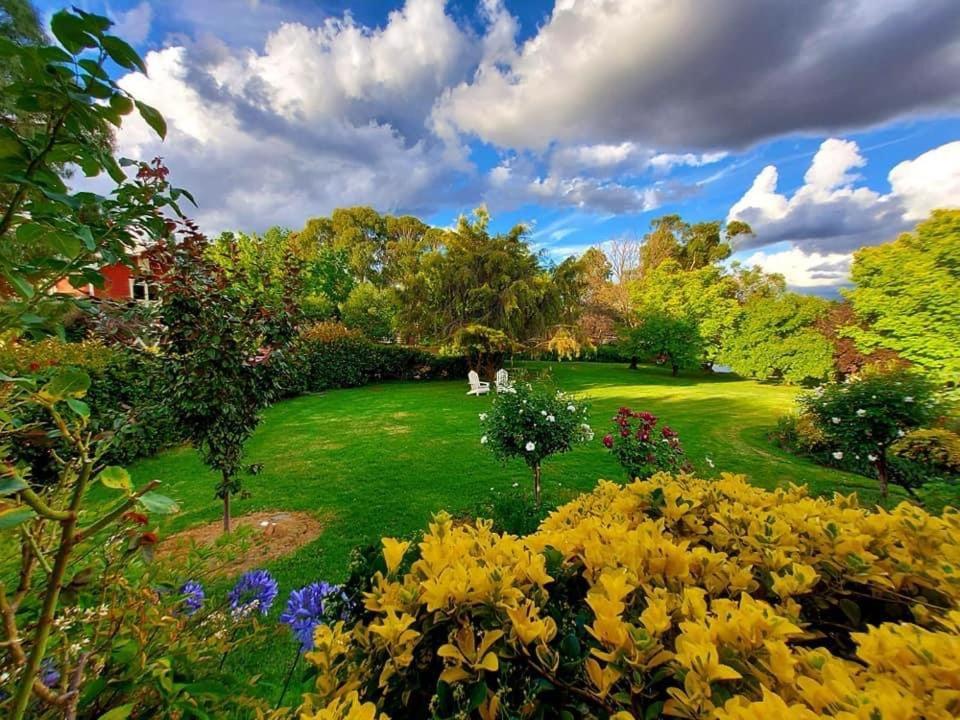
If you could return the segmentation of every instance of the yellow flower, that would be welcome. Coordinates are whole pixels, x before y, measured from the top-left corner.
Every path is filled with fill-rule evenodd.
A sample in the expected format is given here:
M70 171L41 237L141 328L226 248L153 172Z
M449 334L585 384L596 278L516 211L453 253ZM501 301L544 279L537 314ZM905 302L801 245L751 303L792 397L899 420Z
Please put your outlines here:
M383 553L387 568L388 573L392 574L400 564L411 543L408 541L398 541L393 538L383 538L382 543L384 548Z
M648 598L648 604L646 608L640 615L640 621L651 635L658 636L670 629L671 625L671 619L670 614L667 610L667 602L665 598Z
M353 691L344 697L337 698L325 707L315 712L305 712L300 714L300 720L389 720L388 716L383 713L377 714L377 709L374 703L361 703L357 692Z

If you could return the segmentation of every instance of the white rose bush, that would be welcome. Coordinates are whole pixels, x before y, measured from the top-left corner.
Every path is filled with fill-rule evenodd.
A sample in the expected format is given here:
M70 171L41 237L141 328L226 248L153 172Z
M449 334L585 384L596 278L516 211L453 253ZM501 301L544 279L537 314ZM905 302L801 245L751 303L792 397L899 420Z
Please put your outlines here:
M520 457L532 471L535 499L538 507L541 503L541 465L543 460L551 455L570 451L576 443L593 440L593 432L587 420L589 408L586 403L563 392L547 386L536 386L529 383L518 383L510 391L497 394L489 411L478 415L483 430L480 442L491 450L502 462Z

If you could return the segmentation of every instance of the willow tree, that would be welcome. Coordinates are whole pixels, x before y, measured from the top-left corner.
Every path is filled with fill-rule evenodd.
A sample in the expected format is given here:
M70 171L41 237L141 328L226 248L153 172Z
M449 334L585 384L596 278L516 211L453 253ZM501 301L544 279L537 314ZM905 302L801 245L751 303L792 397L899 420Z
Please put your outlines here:
M525 239L526 229L521 224L502 234L490 234L489 215L485 208L479 208L471 218L461 217L454 229L433 237L433 247L422 254L417 273L399 289L402 310L401 322L415 326L430 340L464 350L472 367L485 375L491 374L509 349L546 334L557 325L575 319L585 287L581 265L573 259L551 266L542 255L534 252Z

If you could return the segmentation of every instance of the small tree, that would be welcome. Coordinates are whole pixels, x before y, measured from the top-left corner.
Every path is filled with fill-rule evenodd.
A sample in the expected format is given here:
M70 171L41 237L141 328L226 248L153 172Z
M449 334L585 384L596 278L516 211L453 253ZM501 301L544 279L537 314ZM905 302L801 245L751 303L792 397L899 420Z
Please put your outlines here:
M888 452L890 446L909 432L930 422L937 414L937 407L934 384L921 375L911 370L873 368L846 382L829 384L801 397L800 402L828 442L835 448L833 456L840 461L847 453L867 459L876 470L882 498L886 499L890 474Z
M702 341L696 323L689 319L651 311L640 318L639 325L628 332L625 339L625 348L627 354L647 356L661 362L666 362L671 368L673 376L677 376L681 368L696 368L702 353Z
M165 246L153 255L159 271L162 298L161 315L167 330L161 342L168 368L171 396L184 430L200 453L205 464L222 475L215 492L223 502L223 529L228 533L231 528L230 498L242 489L238 476L244 445L259 423L261 409L273 399L279 390L279 375L271 367L283 353L277 349L290 337L289 314L281 312L272 313L254 297L240 297L228 284L222 268L206 256L207 239L188 225L185 237L178 243Z
M528 383L520 383L508 391L501 391L495 398L489 413L481 413L480 418L484 431L481 443L488 446L499 459L504 460L521 457L533 473L535 501L538 508L541 504L541 465L543 460L551 455L570 451L575 443L592 440L594 434L586 420L589 408L586 404L560 391L545 387L536 387Z

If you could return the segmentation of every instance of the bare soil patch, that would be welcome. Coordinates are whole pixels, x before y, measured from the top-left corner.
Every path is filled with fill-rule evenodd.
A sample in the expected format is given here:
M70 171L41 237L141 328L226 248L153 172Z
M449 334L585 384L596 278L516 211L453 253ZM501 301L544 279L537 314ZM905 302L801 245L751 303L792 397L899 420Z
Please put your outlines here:
M159 545L158 557L162 562L183 563L196 548L205 556L204 563L211 574L231 576L262 566L272 560L292 553L316 538L324 528L322 522L308 513L295 511L262 511L233 518L233 529L227 537L223 534L221 520L188 529L172 535Z

